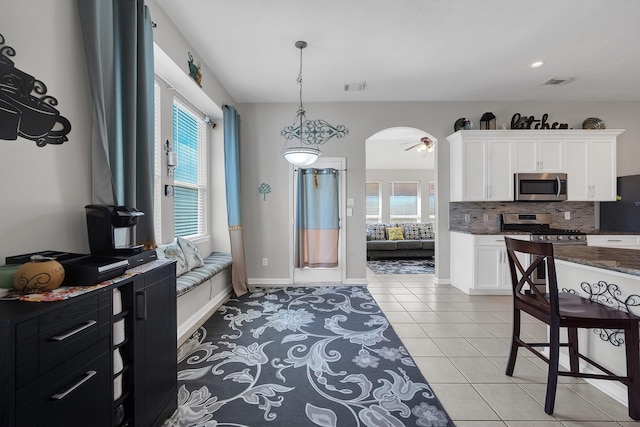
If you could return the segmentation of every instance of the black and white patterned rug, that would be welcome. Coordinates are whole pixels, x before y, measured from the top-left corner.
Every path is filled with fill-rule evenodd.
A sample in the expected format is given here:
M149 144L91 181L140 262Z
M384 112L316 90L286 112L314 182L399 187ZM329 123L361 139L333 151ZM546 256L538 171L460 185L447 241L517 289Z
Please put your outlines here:
M367 261L367 267L372 270L376 274L435 274L435 265L433 260L419 259L390 259L388 260L383 260Z
M367 426L454 426L447 414L375 301L365 286L293 287L256 291L225 303L178 351L178 409L164 426Z

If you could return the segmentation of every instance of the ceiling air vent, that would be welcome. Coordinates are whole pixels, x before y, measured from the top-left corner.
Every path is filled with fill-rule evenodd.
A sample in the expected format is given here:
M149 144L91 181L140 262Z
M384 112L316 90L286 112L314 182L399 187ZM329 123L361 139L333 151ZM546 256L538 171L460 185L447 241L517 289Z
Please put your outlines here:
M574 78L572 77L553 77L549 79L542 83L544 85L558 85L567 84L574 80Z
M366 81L362 81L360 82L346 83L344 86L344 91L364 91L366 87Z

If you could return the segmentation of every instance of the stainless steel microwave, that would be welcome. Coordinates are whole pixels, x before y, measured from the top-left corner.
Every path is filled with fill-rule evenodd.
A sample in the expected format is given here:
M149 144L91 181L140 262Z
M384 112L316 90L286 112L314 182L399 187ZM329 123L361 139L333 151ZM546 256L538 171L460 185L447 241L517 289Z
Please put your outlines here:
M514 200L519 201L562 201L567 200L567 174L561 173L516 173L514 185Z

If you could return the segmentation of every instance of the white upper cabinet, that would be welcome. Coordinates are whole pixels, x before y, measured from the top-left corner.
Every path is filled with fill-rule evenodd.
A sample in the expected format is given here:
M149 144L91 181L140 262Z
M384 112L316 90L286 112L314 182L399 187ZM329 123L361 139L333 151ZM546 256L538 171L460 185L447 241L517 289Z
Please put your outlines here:
M475 133L470 136L462 136L461 132L457 132L448 138L451 144L451 201L506 201L513 200L512 143L508 140L497 138L488 138L486 133Z
M513 142L514 162L514 173L535 173L539 172L558 173L563 172L563 154L564 152L562 140L546 139L518 139Z
M448 137L450 144L450 190L452 202L465 201L513 201L514 173L567 173L567 197L569 201L606 201L615 200L616 190L616 138L625 130L465 130L456 132Z
M569 140L565 142L567 158L565 162L565 168L567 175L567 201L616 201L616 140L615 136L610 138L586 138L582 140Z

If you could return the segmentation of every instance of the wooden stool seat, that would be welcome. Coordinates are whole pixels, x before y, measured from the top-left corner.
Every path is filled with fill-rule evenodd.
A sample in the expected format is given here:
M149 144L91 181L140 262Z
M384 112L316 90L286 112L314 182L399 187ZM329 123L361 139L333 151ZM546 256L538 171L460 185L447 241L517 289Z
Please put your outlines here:
M545 413L553 414L558 375L566 376L620 381L628 387L629 416L635 420L640 420L640 350L639 327L640 318L631 314L570 293L559 293L558 289L552 243L522 241L505 237L513 291L513 329L510 355L505 373L509 376L513 375L519 347L525 347L549 365L545 403ZM626 356L626 376L617 375L579 352L577 330L581 328L594 328L624 330L624 340ZM549 326L549 343L524 342L520 337L521 325L521 312L526 312ZM545 293L533 282L532 275L542 265L546 270L547 283ZM569 347L570 371L559 371L560 346ZM579 360L583 360L600 370L603 374L580 373ZM568 343L561 343L559 339L559 328L568 328ZM549 357L536 350L535 347L549 347ZM525 266L520 262L523 254L532 261Z

